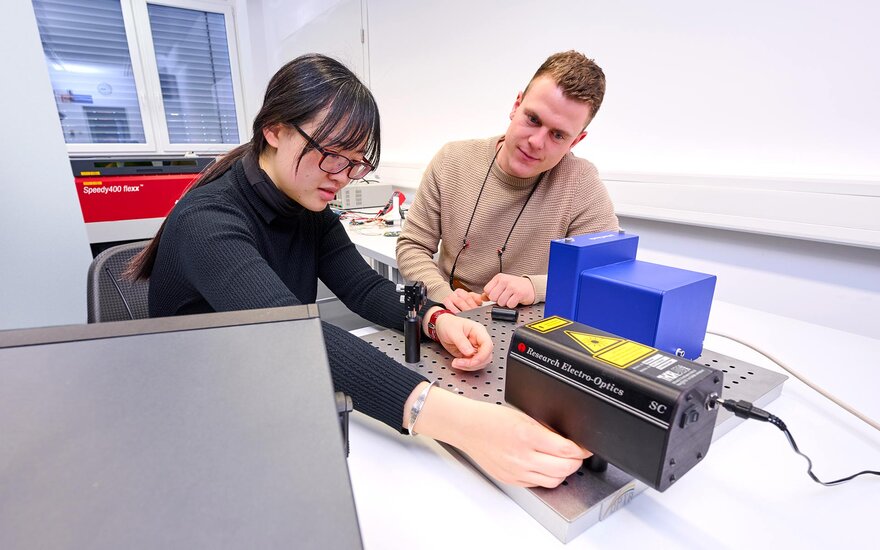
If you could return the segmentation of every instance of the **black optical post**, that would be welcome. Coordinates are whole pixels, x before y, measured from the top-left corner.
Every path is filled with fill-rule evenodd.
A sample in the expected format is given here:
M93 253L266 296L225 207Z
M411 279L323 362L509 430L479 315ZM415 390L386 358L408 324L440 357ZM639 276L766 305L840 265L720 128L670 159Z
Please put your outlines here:
M420 356L421 330L421 319L419 313L427 298L427 291L423 282L418 281L413 283L405 285L398 285L398 292L402 293L400 299L405 305L407 313L406 313L404 329L405 349L405 361L408 363L418 363Z

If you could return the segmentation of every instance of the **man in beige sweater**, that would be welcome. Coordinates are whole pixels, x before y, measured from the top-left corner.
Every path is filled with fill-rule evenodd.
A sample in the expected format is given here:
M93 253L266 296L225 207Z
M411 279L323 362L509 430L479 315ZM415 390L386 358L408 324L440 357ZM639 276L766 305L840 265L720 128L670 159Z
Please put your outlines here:
M437 154L427 168L396 247L399 270L405 279L425 281L430 298L457 312L480 306L484 300L508 307L541 302L545 300L550 240L568 236L619 229L611 200L593 164L572 154L570 150L586 136L586 127L601 106L605 88L604 72L591 60L576 51L552 54L535 74L524 91L518 94L510 115L511 122L504 136L448 143ZM438 262L432 258L440 246Z

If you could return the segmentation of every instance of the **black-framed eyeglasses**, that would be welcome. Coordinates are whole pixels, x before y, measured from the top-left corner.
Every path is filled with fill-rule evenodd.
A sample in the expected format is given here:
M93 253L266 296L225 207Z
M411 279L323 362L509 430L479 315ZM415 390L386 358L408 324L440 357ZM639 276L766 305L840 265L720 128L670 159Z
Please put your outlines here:
M323 171L329 174L338 174L348 169L347 176L351 179L361 179L374 169L369 163L362 161L354 161L342 155L331 150L326 149L319 144L296 124L291 124L312 146L322 154L322 158L319 164L319 168Z

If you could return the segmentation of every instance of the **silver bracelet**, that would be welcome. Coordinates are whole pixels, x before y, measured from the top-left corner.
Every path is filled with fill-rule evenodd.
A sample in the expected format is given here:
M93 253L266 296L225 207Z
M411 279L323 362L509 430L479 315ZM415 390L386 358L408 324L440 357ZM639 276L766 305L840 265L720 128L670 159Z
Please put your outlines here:
M431 381L420 393L417 397L411 408L409 413L408 430L410 435L415 436L416 434L414 428L428 395L429 391L436 383L436 381Z

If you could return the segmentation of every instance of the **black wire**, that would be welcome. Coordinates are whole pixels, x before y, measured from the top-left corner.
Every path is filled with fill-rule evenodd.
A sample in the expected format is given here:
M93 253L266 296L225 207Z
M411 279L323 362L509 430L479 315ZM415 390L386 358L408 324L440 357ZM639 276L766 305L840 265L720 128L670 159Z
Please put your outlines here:
M813 464L810 458L800 450L790 432L784 422L779 418L764 410L754 406L752 403L740 400L738 401L718 399L717 402L740 418L753 419L771 423L782 431L785 435L794 451L799 455L806 459L808 465L807 472L808 476L814 481L824 486L835 486L851 480L862 475L876 475L880 476L880 471L869 470L865 470L840 479L827 482L820 480L812 471Z
M474 216L477 212L477 207L480 203L480 199L483 195L483 191L486 187L486 182L489 181L489 175L492 171L492 166L497 158L504 144L502 142L501 147L495 150L495 156L492 157L492 162L489 163L489 168L486 172L486 176L483 180L483 183L480 187L480 191L477 195L477 201L474 205L474 209L471 212L471 218L468 222L467 229L464 230L464 237L461 241L461 248L458 249L458 254L455 255L455 260L452 261L452 269L449 270L449 288L455 291L455 268L458 264L458 258L464 250L468 246L467 237L471 230L471 224L474 223Z
M843 478L827 482L820 480L812 471L813 464L810 458L800 450L793 437L783 421L774 415L770 415L769 422L781 430L785 435L794 451L805 459L808 465L807 472L808 476L816 482L824 486L834 486L851 480L862 475L880 475L880 471L866 470L859 472Z
M462 245L454 261L450 272L449 281L450 286L454 291L454 276L458 260L461 254L469 245L467 239L479 202L492 168L503 145L497 149L491 161L483 181L473 210L463 239Z
M466 245L467 241L467 237L480 200L492 168L503 145L497 149L493 157L480 188L477 199L468 224L463 240Z
M499 273L503 273L502 257L512 233L525 209L541 181L546 173L544 171L533 186L527 198L515 220L501 248L498 249L499 263Z
M462 245L454 260L450 273L449 280L449 285L453 290L456 288L454 284L454 275L458 260L464 250L469 247L469 243L467 239L478 205L493 166L504 143L496 150L483 181L463 239ZM540 176L532 188L527 198L515 220L501 248L497 249L499 260L499 273L503 273L503 268L502 257L511 236L521 216L537 188L546 174L545 170Z
M108 266L103 266L109 278L122 301L123 304L131 320L135 319L134 315L127 301L124 293L120 287L115 277L111 271Z

